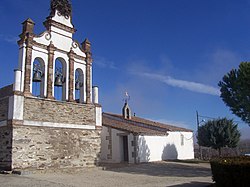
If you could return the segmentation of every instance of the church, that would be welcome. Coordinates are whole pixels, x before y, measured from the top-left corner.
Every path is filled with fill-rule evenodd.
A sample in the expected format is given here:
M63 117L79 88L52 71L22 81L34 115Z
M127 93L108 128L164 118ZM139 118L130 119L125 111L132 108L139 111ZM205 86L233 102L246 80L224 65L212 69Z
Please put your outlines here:
M155 161L169 159L194 159L193 144L193 131L186 129L159 123L133 116L132 116L127 100L124 105L122 115L103 113L98 97L98 87L92 84L92 57L90 41L86 38L80 43L74 40L73 36L76 30L72 23L72 6L68 0L51 0L49 16L44 21L45 31L40 34L34 34L34 22L30 18L24 21L18 44L19 50L18 66L14 73L14 83L0 89L0 168L5 170L30 169L73 168L92 167L97 165L101 162L116 163L124 162L135 163Z

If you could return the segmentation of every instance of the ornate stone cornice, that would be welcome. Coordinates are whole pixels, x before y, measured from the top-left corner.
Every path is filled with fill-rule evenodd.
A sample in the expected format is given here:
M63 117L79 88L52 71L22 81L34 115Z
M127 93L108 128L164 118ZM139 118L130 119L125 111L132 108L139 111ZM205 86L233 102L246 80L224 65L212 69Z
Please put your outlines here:
M44 23L44 25L48 31L51 31L51 26L54 26L55 27L63 30L73 34L76 32L76 29L72 28L60 23L48 18L47 19Z

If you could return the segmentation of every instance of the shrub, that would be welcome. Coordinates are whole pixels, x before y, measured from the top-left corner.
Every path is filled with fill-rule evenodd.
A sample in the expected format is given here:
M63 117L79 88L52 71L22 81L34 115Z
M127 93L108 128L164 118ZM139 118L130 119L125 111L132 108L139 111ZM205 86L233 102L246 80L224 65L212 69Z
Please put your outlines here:
M242 156L240 157L227 157L214 159L210 161L213 181L217 182L216 183L216 187L247 187L249 186L250 172L250 157L248 156Z

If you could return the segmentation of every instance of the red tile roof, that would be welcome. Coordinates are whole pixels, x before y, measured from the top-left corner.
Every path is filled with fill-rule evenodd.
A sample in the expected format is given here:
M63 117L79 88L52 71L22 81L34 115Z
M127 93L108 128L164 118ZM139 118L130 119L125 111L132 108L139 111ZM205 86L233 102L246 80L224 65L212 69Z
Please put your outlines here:
M104 126L111 127L119 130L131 132L132 133L150 135L167 135L167 132L181 131L184 132L192 132L192 130L174 126L161 123L133 116L131 119L124 119L122 115L107 113L103 113L102 118L103 127Z

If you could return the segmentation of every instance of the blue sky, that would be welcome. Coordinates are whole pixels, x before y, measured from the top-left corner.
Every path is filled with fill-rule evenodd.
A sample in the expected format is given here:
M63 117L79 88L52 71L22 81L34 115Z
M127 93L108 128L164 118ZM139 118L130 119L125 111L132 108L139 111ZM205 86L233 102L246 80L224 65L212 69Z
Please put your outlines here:
M119 0L72 0L73 8L73 23L77 31L74 38L81 43L87 36L92 43L93 61L93 83L99 87L100 102L105 112L121 113L124 94L127 90L131 98L130 103L132 111L138 116L190 128L196 131L196 110L202 115L212 117L228 117L240 122L239 126L245 138L249 133L250 128L238 118L232 114L219 97L219 89L217 85L225 73L233 68L237 68L240 62L250 60L250 0L244 0ZM0 34L0 87L13 83L13 70L17 67L18 53L17 39L22 29L21 23L29 17L35 21L35 32L38 34L44 31L42 23L49 14L49 0L1 0L0 9L0 21L1 25Z

